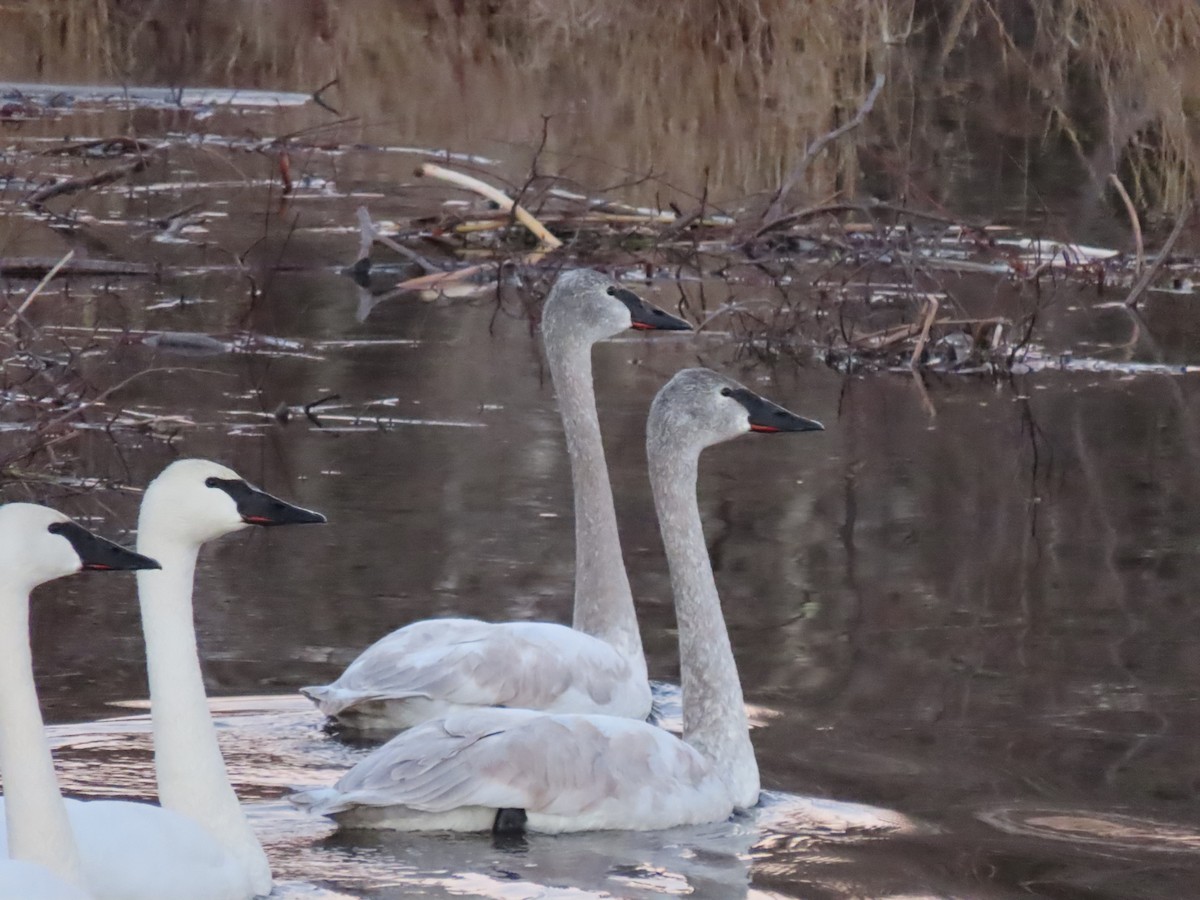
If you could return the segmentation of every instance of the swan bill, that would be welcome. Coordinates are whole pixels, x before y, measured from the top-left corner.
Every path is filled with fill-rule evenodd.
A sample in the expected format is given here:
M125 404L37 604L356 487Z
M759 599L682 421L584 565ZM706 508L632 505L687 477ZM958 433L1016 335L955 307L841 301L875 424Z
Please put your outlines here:
M161 565L156 560L129 550L113 542L94 534L72 521L65 521L52 523L47 529L52 533L65 538L71 545L80 559L82 570L103 571L123 571L161 569Z
M622 288L613 287L608 290L609 294L623 303L629 310L632 321L632 328L640 330L691 331L693 326L685 320L672 315L646 301L632 291Z
M747 411L751 431L761 433L823 431L824 427L820 422L800 416L778 405L743 387L729 390L729 396L738 401Z
M237 506L238 513L246 524L265 526L274 526L294 524L320 524L328 521L323 514L288 503L255 487L240 479L225 479L210 477L205 482L207 486L222 490L232 498Z

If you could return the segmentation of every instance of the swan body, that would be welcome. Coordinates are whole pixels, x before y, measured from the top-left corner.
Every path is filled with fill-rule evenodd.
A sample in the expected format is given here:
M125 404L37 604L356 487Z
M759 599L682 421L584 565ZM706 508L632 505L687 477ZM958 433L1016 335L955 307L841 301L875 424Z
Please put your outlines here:
M0 862L0 900L92 900L92 895L80 887L59 877L44 866L26 861L9 859Z
M311 811L332 816L344 827L407 830L491 831L499 809L525 810L527 830L544 833L621 829L647 830L722 820L734 810L730 793L717 772L698 751L672 734L645 722L603 715L552 715L533 709L481 709L450 715L404 732L353 768L334 788L310 792L299 799Z
M612 494L599 427L592 378L591 351L594 344L631 328L642 330L688 330L690 325L648 304L606 276L581 268L560 274L545 303L542 326L547 358L562 414L570 459L575 500L576 576L573 629L550 623L485 623L460 619L417 622L393 632L366 649L332 685L301 688L323 713L354 730L394 732L449 713L480 707L528 708L560 713L599 713L645 720L651 709L651 696L632 596L621 553Z
M191 900L244 900L256 894L249 872L200 825L174 811L146 803L118 800L81 800L65 799L69 822L76 841L88 890L99 900L109 898Z
M55 775L36 694L28 635L29 594L36 585L83 570L125 570L157 568L157 562L99 538L54 510L32 504L14 503L0 506L0 770L8 796L0 805L5 831L0 837L0 900L92 900L93 896L85 887L85 871Z
M682 739L643 722L600 715L553 715L534 710L484 709L452 714L399 734L351 769L334 787L295 794L292 801L349 828L470 831L518 827L552 833L609 829L646 830L717 821L758 802L759 780L736 666L721 612L696 500L697 465L702 448L749 431L767 432L821 430L820 424L794 415L707 368L679 372L658 394L651 410L647 440L652 488L669 565L679 627L684 726Z
M272 881L269 863L231 787L207 704L196 643L192 609L193 577L199 551L205 542L252 525L279 525L325 521L322 515L296 507L252 487L230 469L205 460L187 459L173 462L146 489L139 516L138 549L160 561L161 570L139 572L138 589L147 654L157 782L161 806L114 800L77 801L68 805L71 827L79 846L86 883L99 900L239 900L270 894Z
M635 716L647 709L645 675L613 646L562 624L534 622L490 623L469 619L440 619L417 622L389 634L364 652L333 685L305 689L327 715L354 722L357 730L374 731L409 728L434 718L487 706L528 708L560 713L589 708L613 716Z

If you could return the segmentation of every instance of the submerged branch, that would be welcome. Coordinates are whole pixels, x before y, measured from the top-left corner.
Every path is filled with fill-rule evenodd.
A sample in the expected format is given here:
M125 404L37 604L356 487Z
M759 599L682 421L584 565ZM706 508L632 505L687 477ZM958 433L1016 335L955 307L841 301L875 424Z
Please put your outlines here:
M475 192L497 204L503 211L510 212L548 249L556 249L562 246L562 242L531 214L501 191L478 179L427 162L419 167L415 174L420 177L432 177Z
M1180 213L1174 227L1154 261L1145 269L1124 300L1124 304L1129 307L1134 307L1139 301L1165 263L1181 235L1195 208L1195 200L1188 202Z

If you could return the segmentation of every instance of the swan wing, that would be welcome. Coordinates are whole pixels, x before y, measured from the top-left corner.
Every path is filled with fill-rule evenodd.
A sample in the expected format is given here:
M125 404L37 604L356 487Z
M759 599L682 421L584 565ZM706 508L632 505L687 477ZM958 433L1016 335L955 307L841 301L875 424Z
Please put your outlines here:
M447 813L465 808L523 809L534 826L539 819L551 831L599 828L652 828L725 818L733 808L727 793L697 750L670 734L643 722L606 716L552 715L526 710L487 709L460 713L429 722L398 735L356 765L330 790L301 795L296 802L324 814L335 815L361 807L399 807L419 813Z
M364 651L334 683L325 688L305 688L326 714L335 715L360 702L422 698L457 707L497 706L565 712L599 711L643 718L649 713L650 695L645 679L614 647L601 640L562 625L547 623L486 623L473 620L453 619L416 622L389 634Z

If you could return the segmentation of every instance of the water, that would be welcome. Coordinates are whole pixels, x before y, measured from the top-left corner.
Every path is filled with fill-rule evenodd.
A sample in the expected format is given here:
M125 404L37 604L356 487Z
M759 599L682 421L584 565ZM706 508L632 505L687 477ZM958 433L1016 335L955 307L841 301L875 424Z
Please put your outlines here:
M494 314L493 303L385 303L364 323L356 322L354 283L332 272L279 276L254 313L277 334L305 341L374 341L298 355L238 354L198 359L132 345L114 351L119 372L170 363L189 368L133 383L128 402L194 419L174 440L83 438L86 472L142 485L178 453L217 457L270 489L329 514L328 527L236 535L218 542L201 557L197 619L211 694L272 696L222 720L229 763L284 884L311 883L351 896L654 896L691 891L702 897L994 896L1119 897L1185 896L1196 875L1197 649L1194 378L1048 371L1005 382L952 378L930 384L931 418L908 375L842 376L825 369L743 369L722 337L627 337L596 348L596 376L622 535L654 679L678 680L670 597L641 455L644 420L653 391L678 367L704 361L829 426L823 435L747 437L706 453L699 492L718 580L749 703L765 787L783 793L753 819L692 834L529 839L522 847L493 847L488 839L388 836L343 840L279 802L288 785L330 782L362 752L333 742L292 688L332 678L365 645L389 629L430 614L568 620L572 559L568 465L548 379L526 322ZM140 639L130 585L112 578L68 580L45 590L33 613L40 692L50 720L84 722L114 715L110 701L145 695ZM73 725L63 784L86 793L153 796L146 740ZM238 316L238 281L208 278L203 295L230 301L145 312L147 326L222 329L223 316ZM842 833L795 796L874 804L905 824L897 835ZM281 402L300 404L332 392L365 416L356 428L295 418L285 426L257 415ZM134 523L136 496L104 491L60 504L105 515L109 531ZM122 302L135 309L153 305L131 285ZM375 426L376 414L412 423Z
M397 298L372 305L339 269L355 259L355 208L365 202L378 221L438 213L450 191L409 178L420 147L447 145L519 183L534 145L526 131L497 142L495 122L453 141L450 116L424 130L392 122L375 146L308 147L292 159L297 194L280 198L277 159L254 142L321 120L310 106L171 109L151 95L134 110L80 109L26 122L19 137L32 149L125 132L179 136L167 154L134 179L53 203L85 222L66 237L18 203L37 171L77 172L78 161L16 154L4 197L3 253L58 258L66 249L163 267L157 275L80 278L49 289L30 309L33 350L62 359L98 388L130 379L107 411L123 410L109 434L100 410L25 481L8 480L4 498L45 500L117 534L135 524L137 494L119 489L80 490L77 476L140 487L179 454L218 458L269 490L329 515L327 527L240 533L208 547L198 568L196 614L204 667L231 773L272 858L281 897L1030 897L1097 900L1190 896L1200 872L1200 612L1196 612L1200 381L1180 369L1200 364L1189 297L1153 294L1143 319L1102 303L1086 283L1061 282L1044 306L1039 361L1010 378L839 373L821 365L755 364L718 321L701 335L627 336L595 348L598 399L626 555L653 679L678 683L673 610L642 458L644 421L653 393L682 365L718 367L829 429L821 435L746 437L705 453L699 493L713 562L752 718L766 795L760 809L726 824L660 833L541 837L497 846L489 837L341 836L281 801L290 786L330 782L365 751L329 737L295 687L330 680L370 641L409 620L442 615L568 621L573 559L569 474L562 434L537 337L515 285L464 299ZM153 797L146 717L127 705L147 692L132 581L109 576L63 580L41 590L32 615L38 683L66 789L91 796ZM663 266L641 292L663 306L772 299L770 280L666 279L674 260L629 253L616 259ZM1021 286L981 276L947 275L939 287L976 312L1019 302ZM196 222L166 234L152 220L192 205ZM594 159L573 171L593 185L612 170ZM642 160L650 150L635 138L609 158ZM15 306L34 282L12 280L6 299ZM746 172L733 166L722 189L733 192ZM653 190L630 187L621 196L644 203ZM28 435L0 432L5 453Z

